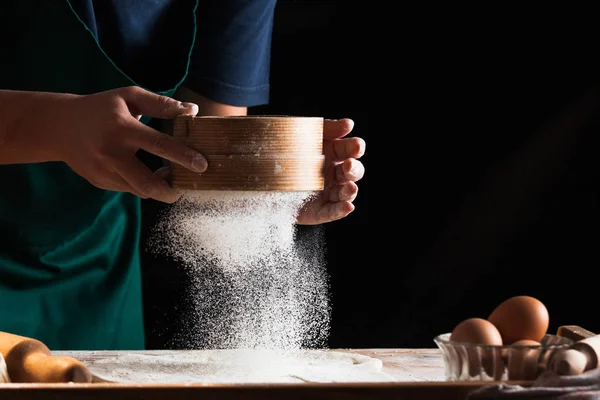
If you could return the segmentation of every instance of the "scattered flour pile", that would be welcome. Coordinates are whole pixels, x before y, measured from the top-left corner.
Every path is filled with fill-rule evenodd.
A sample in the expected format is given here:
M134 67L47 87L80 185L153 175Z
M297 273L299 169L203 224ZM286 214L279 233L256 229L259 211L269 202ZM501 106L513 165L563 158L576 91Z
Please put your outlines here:
M328 291L328 280L323 260L323 250L320 238L298 245L295 221L297 213L314 192L240 191L199 191L186 194L162 215L150 240L151 251L169 255L185 266L193 282L189 297L194 304L194 324L187 329L185 347L194 349L259 349L292 351L304 348L317 348L325 346L329 333L330 305Z
M394 382L394 378L382 370L381 360L363 355L337 351L315 350L310 349L283 353L271 350L254 350L232 349L224 350L158 351L147 353L130 352L123 354L97 358L88 362L89 369L97 376L108 381L124 383L179 383L183 384L204 383L251 383L356 382Z

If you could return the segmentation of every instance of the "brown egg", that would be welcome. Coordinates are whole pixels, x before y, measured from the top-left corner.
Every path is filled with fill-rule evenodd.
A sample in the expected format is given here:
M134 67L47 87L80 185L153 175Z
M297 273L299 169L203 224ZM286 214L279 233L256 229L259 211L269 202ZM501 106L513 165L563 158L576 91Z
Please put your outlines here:
M539 346L542 344L536 341L526 339L524 340L519 340L515 342L513 342L511 346L516 347ZM509 348L503 348L502 351L502 356L505 360L506 359L509 351Z
M481 318L469 318L458 324L451 333L450 340L460 342L476 344L493 345L502 345L502 338L498 329L488 320Z
M518 347L511 347L508 352L506 364L508 369L508 380L531 380L536 378L538 374L538 364L541 354L541 350L538 348Z
M537 348L531 348L531 346L541 346L539 342L527 339L523 339L514 342L510 348L506 349L504 356L508 371L508 380L527 380L536 379L538 372L538 365L541 349Z
M470 318L461 322L455 327L450 336L451 341L480 345L498 346L502 346L502 339L499 331L494 325L485 319L481 318ZM481 376L484 372L488 376L498 380L503 373L504 369L504 364L501 357L500 348L493 348L477 347L466 345L464 351L468 361L467 364L468 372L471 377Z
M540 342L532 340L526 339L522 339L524 340L518 340L512 343L512 346L540 346L541 344Z
M497 306L488 317L488 321L497 327L500 332L504 344L509 345L519 340L532 340L539 343L547 332L549 325L549 314L547 309L543 303L539 300L530 296L516 296L506 300Z

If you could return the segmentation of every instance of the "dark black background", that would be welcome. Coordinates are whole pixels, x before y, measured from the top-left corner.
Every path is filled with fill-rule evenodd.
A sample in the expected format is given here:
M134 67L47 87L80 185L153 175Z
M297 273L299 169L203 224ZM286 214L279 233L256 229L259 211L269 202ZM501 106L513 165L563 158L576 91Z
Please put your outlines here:
M590 64L589 52L580 51L578 36L562 26L531 23L517 27L503 20L474 23L466 16L453 15L452 23L430 20L423 22L438 30L430 39L413 35L392 40L386 35L375 37L365 6L345 1L280 1L276 10L272 58L271 103L250 113L321 116L327 118L351 117L357 123L352 134L366 139L365 178L360 182L355 211L345 219L317 227L299 227L300 236L323 233L333 306L329 347L433 347L433 335L451 330L458 321L471 316L486 317L495 305L514 294L535 295L549 307L552 332L560 325L577 324L600 333L600 321L596 320L597 286L594 277L599 261L598 158L598 106L586 114L571 113L569 109L594 87L580 73ZM188 279L177 264L144 252L144 287L148 348L175 347L189 308L184 291ZM152 226L160 204L145 202L145 230ZM369 225L369 195L375 182L377 197L371 201L377 216ZM371 130L368 115L373 108L379 114Z

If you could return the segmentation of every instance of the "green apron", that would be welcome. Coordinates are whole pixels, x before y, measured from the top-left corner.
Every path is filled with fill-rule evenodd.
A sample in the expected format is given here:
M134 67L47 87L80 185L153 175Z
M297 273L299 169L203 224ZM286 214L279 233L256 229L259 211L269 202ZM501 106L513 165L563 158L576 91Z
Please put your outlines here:
M75 173L63 162L49 162L37 164L0 165L0 227L2 231L0 243L0 330L41 340L53 350L143 349L145 345L142 304L140 256L141 203L139 198L130 194L100 190ZM10 41L8 49L0 52L0 89L63 92L87 94L136 84L112 62L66 0L16 1L14 13L2 11L0 22L5 33L14 28L13 35L0 39ZM171 96L185 78L194 37L191 37L185 70L171 89L154 92ZM194 9L190 9L189 23L195 25Z

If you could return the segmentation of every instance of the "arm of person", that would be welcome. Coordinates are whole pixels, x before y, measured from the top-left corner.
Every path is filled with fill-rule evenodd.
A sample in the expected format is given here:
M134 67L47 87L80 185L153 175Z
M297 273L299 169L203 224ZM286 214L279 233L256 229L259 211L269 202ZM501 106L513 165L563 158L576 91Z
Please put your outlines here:
M244 116L248 114L248 107L232 105L219 102L204 96L184 86L180 86L173 97L179 101L193 103L198 105L198 111L196 115L201 116Z
M58 156L53 150L50 139L52 135L50 133L46 134L38 128L28 132L23 132L23 120L35 118L36 110L46 109L49 104L66 99L70 96L48 93L27 92L7 90L0 90L0 164L29 163L33 162L58 161Z
M173 97L183 101L192 101L199 106L198 115L246 115L250 107L267 104L269 100L270 57L272 33L276 0L225 0L217 2L210 0L199 0L196 12L196 35L193 49L190 55L188 73L183 83Z
M0 90L0 165L60 161L67 163L73 170L94 185L102 189L129 192L144 198L151 198L166 202L173 202L180 196L164 179L155 175L136 156L137 150L142 149L200 173L206 171L207 163L203 156L179 141L140 122L141 115L170 119L182 114L195 115L198 111L198 105L185 103L132 86L88 95L57 93Z

